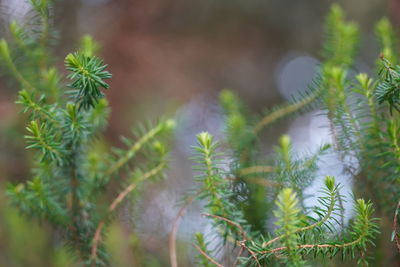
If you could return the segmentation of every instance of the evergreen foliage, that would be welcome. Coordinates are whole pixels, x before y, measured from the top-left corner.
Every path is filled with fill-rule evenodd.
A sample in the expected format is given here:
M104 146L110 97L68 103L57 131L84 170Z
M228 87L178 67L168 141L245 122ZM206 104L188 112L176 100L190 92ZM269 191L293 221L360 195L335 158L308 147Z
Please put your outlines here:
M123 138L127 148L110 151L102 151L97 148L102 132L107 124L109 109L102 90L110 88L106 82L111 76L102 60L95 55L98 45L88 36L83 37L80 51L66 55L65 66L69 73L64 79L58 72L54 64L54 57L49 51L50 27L51 1L31 0L30 4L41 27L31 31L29 27L24 27L15 22L11 23L10 28L12 40L0 40L0 57L5 70L15 78L21 88L17 102L28 120L26 138L27 148L35 152L33 159L32 178L23 183L8 185L7 192L11 203L20 209L26 215L50 222L62 235L64 243L70 248L78 263L90 266L103 266L107 264L107 253L101 241L105 233L104 228L112 221L116 209L138 185L158 176L162 176L168 160L168 147L165 142L175 123L170 119L164 119L147 127L139 127L136 139ZM108 207L104 207L103 195L109 183L117 176L122 189ZM70 79L72 84L64 84L65 78Z

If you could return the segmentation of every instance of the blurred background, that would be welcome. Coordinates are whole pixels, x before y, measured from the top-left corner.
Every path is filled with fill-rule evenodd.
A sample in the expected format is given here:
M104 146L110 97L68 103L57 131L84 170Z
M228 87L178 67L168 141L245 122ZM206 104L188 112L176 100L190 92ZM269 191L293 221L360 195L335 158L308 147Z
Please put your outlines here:
M167 179L152 185L147 188L143 199L120 209L119 220L111 226L106 244L112 253L111 266L169 266L168 237L172 222L179 208L177 203L193 185L192 164L188 158L197 133L206 130L223 139L222 115L218 103L218 92L225 88L233 89L255 114L290 99L291 95L306 89L314 76L319 61L323 35L323 21L333 1L323 0L294 1L286 0L77 0L63 1L58 0L54 10L54 23L58 31L59 40L56 46L60 67L66 54L76 49L80 36L90 34L102 44L101 54L113 75L107 95L112 108L110 122L106 133L107 141L114 146L120 146L119 135L127 135L138 120L148 119L153 120L161 116L177 116L178 128L174 137L173 156ZM7 201L4 195L0 195L0 266L73 266L66 251L56 242L57 238L43 223L24 218L6 205ZM0 188L2 193L8 181L25 181L29 176L29 159L25 159L22 123L18 114L19 107L14 104L18 90L2 78L0 82ZM343 0L338 2L347 14L347 18L359 23L362 33L360 52L356 66L357 71L372 72L378 51L374 35L374 23L383 16L388 16L397 28L400 24L400 0ZM292 137L295 149L301 151L315 147L324 142L329 142L328 130L324 127L326 120L314 113L278 123L264 134L265 150L270 150L281 134L287 133ZM195 252L190 245L195 231L207 231L209 225L199 215L195 204L185 217L178 233L178 257L181 266L193 266ZM0 35L6 36L8 24L11 20L23 20L30 9L25 0L0 0ZM351 181L341 176L340 162L335 158L327 158L328 166L346 186L346 190L351 189Z

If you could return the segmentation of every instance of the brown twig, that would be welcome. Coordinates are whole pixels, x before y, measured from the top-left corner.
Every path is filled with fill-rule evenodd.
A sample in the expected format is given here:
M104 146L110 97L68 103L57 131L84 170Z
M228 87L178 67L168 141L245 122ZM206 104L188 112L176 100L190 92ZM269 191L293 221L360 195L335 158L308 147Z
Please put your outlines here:
M217 266L220 267L224 267L224 266L220 264L205 252L198 246L196 244L192 244L196 249L197 250L205 257L211 262Z
M96 264L97 253L98 243L100 242L101 238L101 233L104 226L105 222L106 221L102 220L97 227L95 233L92 243L91 255L92 265L90 266L94 267Z
M91 252L91 256L92 266L95 266L97 255L98 244L101 240L101 233L106 221L109 216L116 208L126 197L126 196L136 188L138 183L143 181L155 175L161 171L165 167L165 162L162 162L154 168L149 171L145 173L134 183L132 183L128 186L114 199L112 203L109 207L105 216L103 220L100 221L97 227L93 238Z
M393 223L393 226L394 240L397 246L397 248L400 254L400 238L398 232L397 234L398 222L398 216L400 208L400 201L399 201L396 207Z
M177 233L181 220L181 219L184 215L188 207L196 198L200 193L201 192L199 192L187 199L187 200L184 206L182 206L174 220L172 224L172 228L169 237L170 258L171 267L178 267L177 259L176 246L176 239Z

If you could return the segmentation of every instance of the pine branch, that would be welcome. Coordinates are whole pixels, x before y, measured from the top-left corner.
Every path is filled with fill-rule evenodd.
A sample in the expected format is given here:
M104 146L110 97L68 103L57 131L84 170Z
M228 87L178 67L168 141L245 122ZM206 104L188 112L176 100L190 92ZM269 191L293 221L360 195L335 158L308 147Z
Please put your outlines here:
M106 172L106 176L110 176L115 174L135 156L139 150L143 148L143 146L153 139L158 135L162 133L171 131L175 126L174 120L169 119L159 123L145 134L138 140L126 151L125 151L123 155L119 157L117 161L110 166Z
M317 88L308 93L306 93L304 97L297 100L295 100L291 103L282 106L277 108L263 117L254 127L254 133L257 134L263 129L274 122L293 113L305 108L311 104L320 97L323 92L320 88Z

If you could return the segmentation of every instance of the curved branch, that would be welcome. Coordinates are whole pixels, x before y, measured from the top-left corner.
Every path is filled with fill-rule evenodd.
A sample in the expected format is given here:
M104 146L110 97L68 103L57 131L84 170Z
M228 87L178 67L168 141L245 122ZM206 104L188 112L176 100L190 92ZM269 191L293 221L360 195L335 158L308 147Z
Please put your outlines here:
M400 201L399 201L396 207L393 223L393 238L396 244L397 248L400 254L400 238L398 232L397 234L398 222L398 218L400 207Z
M169 237L170 259L171 267L178 267L177 259L176 246L176 239L177 233L181 220L181 219L184 215L188 207L196 198L200 193L199 191L198 193L188 199L184 206L182 206L174 220L172 224L172 228Z

